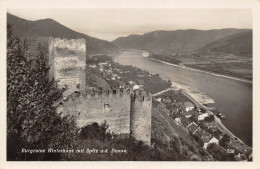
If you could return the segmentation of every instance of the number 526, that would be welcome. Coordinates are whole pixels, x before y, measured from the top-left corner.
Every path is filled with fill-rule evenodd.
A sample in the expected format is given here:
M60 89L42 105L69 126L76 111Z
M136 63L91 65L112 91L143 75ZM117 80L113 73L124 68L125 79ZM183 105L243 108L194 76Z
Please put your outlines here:
M235 152L234 149L227 149L227 153L234 153Z

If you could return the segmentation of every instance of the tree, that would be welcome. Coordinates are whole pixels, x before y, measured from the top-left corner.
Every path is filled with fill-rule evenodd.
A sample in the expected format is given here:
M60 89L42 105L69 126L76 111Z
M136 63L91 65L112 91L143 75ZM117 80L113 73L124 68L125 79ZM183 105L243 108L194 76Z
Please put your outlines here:
M38 49L38 54L30 59L27 42L15 37L12 28L8 23L7 32L7 140L7 146L8 160L44 160L45 154L39 154L27 155L21 153L21 148L33 149L42 148L40 149L53 148L68 148L76 137L77 129L73 117L60 114L56 112L57 107L56 103L58 103L62 96L64 89L59 89L56 81L48 81L48 72L49 68L47 63L47 59L43 49L39 44Z
M215 116L213 115L209 115L211 116L205 117L204 121L209 122L215 121Z
M222 139L221 139L219 144L223 147L227 147L227 143L229 143L231 139L230 136L229 136L226 134L224 134Z

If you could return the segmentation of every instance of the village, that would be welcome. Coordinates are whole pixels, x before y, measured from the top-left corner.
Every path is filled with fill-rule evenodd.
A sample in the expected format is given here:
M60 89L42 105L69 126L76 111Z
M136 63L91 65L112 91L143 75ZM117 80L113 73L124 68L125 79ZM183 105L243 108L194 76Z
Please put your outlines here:
M174 119L178 126L182 127L186 132L194 138L194 141L206 150L214 152L221 153L231 156L237 161L247 161L251 159L252 149L236 138L232 138L221 129L217 125L214 113L201 107L197 107L192 101L183 94L183 91L168 91L159 95L154 98L156 104L159 109L164 109L168 116ZM209 109L214 111L214 106ZM211 150L214 149L214 151Z
M109 59L100 61L98 57L92 57L88 67L93 70L103 78L110 85L111 89L118 88L131 88L135 91L138 90L143 93L150 93L154 94L153 101L153 107L156 107L159 111L163 109L167 116L171 117L178 126L183 129L183 132L187 132L194 140L193 141L206 151L210 152L210 154L219 154L227 156L236 161L247 161L252 159L252 149L237 138L232 138L216 124L216 115L218 115L215 107L210 104L208 105L207 109L197 106L192 100L185 96L188 94L179 89L174 89L169 82L164 81L157 75L152 75L147 72L131 66L123 66L116 63ZM98 87L91 87L92 90L98 90ZM171 89L161 93L160 91L167 89ZM157 81L153 79L157 77ZM161 82L161 86L157 84ZM157 92L161 94L156 95Z
M140 91L149 93L153 94L161 91L171 87L172 85L171 81L167 81L162 79L158 74L151 74L146 71L137 68L129 65L130 66L124 66L114 62L110 57L98 56L92 56L91 59L87 59L87 67L90 68L86 71L91 71L91 73L105 80L108 85L109 85L110 89L121 88L126 88L130 87L134 90L140 90ZM97 90L101 88L100 84L96 84L96 86L92 84L90 85L92 90ZM88 86L88 81L86 85Z
M138 165L142 163L152 163L151 168L169 163L183 168L188 161L197 161L199 167L218 166L207 162L214 161L230 168L229 161L235 166L241 164L233 162L248 162L241 165L257 166L252 147L255 146L255 132L256 126L254 122L255 106L255 92L253 77L253 40L254 2L242 9L233 9L231 4L224 4L218 9L209 9L191 8L175 8L175 3L163 5L151 4L133 8L127 3L122 3L106 8L94 8L99 4L77 4L73 8L65 8L74 4L65 4L64 9L38 7L34 5L18 4L17 9L12 7L12 3L4 3L3 23L6 35L4 39L6 43L4 53L6 62L5 79L5 123L2 128L5 134L4 157L3 165L8 167L10 161L132 161ZM57 3L58 8L63 4Z

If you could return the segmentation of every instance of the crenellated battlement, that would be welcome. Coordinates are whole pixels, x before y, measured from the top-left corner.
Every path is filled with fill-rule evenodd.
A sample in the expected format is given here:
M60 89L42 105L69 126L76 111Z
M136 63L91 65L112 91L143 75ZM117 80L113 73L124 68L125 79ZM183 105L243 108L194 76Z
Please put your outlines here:
M120 96L129 95L133 101L136 100L142 102L147 101L151 101L152 95L144 92L138 92L131 90L133 89L127 88L123 88L125 89L116 89L108 90L96 91L92 91L90 90L85 92L79 91L74 91L74 93L69 94L63 98L63 102L65 102L73 100L80 97L87 98L89 98L96 97L94 98L110 97Z
M90 98L94 97L96 98L109 97L122 96L127 95L131 96L131 100L134 101L144 102L153 100L152 99L152 95L145 92L133 91L133 90L129 88L126 88L122 89L114 89L110 90L94 91L90 91L84 92L80 91L76 91L64 97L63 100L65 102L81 97Z
M72 50L86 51L86 40L82 38L83 39L66 39L54 38L50 37L49 40L49 44L52 40L55 48L60 48Z
M150 144L151 132L151 119L152 99L152 95L142 92L137 92L130 89L113 89L115 90L110 90L94 91L86 93L80 91L76 91L70 94L63 98L60 105L59 110L60 111L74 115L77 119L77 123L80 128L88 124L95 122L101 123L102 121L107 120L110 126L110 130L116 133L132 133L131 136L146 143L146 144Z
M137 90L133 92L132 95L132 100L134 100L142 102L147 101L151 101L152 97L152 95L148 93L144 92L146 91L141 91Z
M85 39L67 39L53 38L49 38L49 63L50 67L49 74L49 79L52 80L54 79L58 81L58 84L60 88L67 86L68 90L65 91L64 95L66 96L72 93L76 90L77 90L77 86L80 86L79 90L84 91L85 87L85 81L86 83L85 77L86 71L85 73L86 65L86 43Z
M117 88L109 90L99 90L93 87L87 87L85 83L86 79L85 68L86 70L86 44L85 39L71 39L49 38L49 55L50 53L49 62L50 66L49 77L50 80L54 79L57 80L60 87L65 86L69 88L64 92L63 97L60 101L55 104L58 113L61 112L72 115L75 117L76 122L79 127L85 126L94 122L101 123L105 120L109 123L109 130L115 133L122 134L128 134L135 138L144 142L150 145L151 133L151 119L152 99L152 95L142 90L134 90L130 87L122 88Z

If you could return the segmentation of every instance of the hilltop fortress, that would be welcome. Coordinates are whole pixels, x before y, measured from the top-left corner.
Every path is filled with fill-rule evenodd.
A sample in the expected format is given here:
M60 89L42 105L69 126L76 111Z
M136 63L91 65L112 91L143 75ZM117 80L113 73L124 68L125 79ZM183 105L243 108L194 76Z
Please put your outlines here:
M86 87L86 50L86 43L85 39L69 39L49 38L49 62L50 66L49 75L50 80L54 79L57 80L60 87L68 87L58 109L59 113L61 111L66 114L74 115L78 126L81 127L94 122L101 123L106 120L109 125L108 131L118 134L126 134L149 145L151 140L151 120L152 100L152 96L138 91L134 91L129 88L98 91L89 91Z

